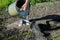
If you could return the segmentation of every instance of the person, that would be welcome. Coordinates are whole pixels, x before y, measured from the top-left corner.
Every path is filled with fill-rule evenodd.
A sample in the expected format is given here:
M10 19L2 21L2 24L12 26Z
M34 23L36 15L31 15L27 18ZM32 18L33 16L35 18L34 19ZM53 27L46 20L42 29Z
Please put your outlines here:
M30 9L30 5L28 4L30 4L30 0L20 0L22 1L18 0L20 1L20 4L16 3L18 4L20 9L19 8L20 12L19 10L20 21L18 26L23 26L23 24L30 25L29 22L30 24L28 16L29 14Z

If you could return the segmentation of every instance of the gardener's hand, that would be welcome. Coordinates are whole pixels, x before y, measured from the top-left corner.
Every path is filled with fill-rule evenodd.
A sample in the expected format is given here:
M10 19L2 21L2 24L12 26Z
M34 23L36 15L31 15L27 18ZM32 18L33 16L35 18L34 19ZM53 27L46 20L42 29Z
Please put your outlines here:
M26 5L25 3L22 7L23 10L26 10L28 7L27 3Z
M27 9L27 5L25 3L20 9L20 11L25 10Z
M21 7L20 10L21 11L24 9Z

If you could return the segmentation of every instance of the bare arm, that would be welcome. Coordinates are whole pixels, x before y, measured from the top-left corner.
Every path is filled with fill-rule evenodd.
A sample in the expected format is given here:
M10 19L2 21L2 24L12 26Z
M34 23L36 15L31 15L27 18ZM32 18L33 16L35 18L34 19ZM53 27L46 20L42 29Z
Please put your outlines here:
M29 5L29 0L24 0L26 1L25 4L28 5Z
M26 10L28 8L29 4L29 0L25 0L25 2L23 6L22 5L22 10Z

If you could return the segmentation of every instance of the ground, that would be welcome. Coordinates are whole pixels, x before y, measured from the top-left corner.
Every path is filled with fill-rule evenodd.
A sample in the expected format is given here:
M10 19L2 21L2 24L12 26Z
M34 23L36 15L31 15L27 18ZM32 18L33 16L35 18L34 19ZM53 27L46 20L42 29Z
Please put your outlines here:
M60 18L60 1L56 1L56 2L38 3L36 5L31 6L31 8L30 8L30 15L29 15L29 18L31 22L36 22L37 25L38 25L39 28L39 27L41 32L39 37L40 37L40 39L39 38L34 37L36 34L35 35L32 35L33 34L36 32L32 33L30 36L32 35L33 36L32 39L30 38L30 40L35 40L34 38L36 38L36 40L48 40L48 38L47 38L48 36L46 37L43 36L44 35L44 32L48 34L53 36L57 34L60 34L60 29L59 29L60 27L59 26L60 26L60 23L59 22L60 22L60 19L59 18ZM8 31L14 29L14 31L10 31L15 33L20 32L20 31L23 32L23 31L29 31L30 32L32 31L33 32L33 28L32 29L30 27L31 27L31 25L27 26L26 25L22 27L20 27L18 26L19 20L21 19L17 16L12 17L12 16L9 15L6 11L6 10L3 10L1 12L4 15L2 16L4 18L4 23L6 23L3 25L8 28L7 29ZM59 40L60 39L60 37L57 38L54 38L54 40ZM26 37L26 40L29 40L29 39L27 39L28 37L25 36ZM21 40L24 40L24 38L22 38ZM17 30L17 32L15 32L15 30ZM19 38L17 38L19 40ZM43 28L45 28L43 29ZM53 25L52 25L53 24ZM33 27L33 26L32 26ZM34 26L35 27L35 26ZM39 32L38 32L39 33ZM50 34L49 33L50 33ZM9 34L10 35L10 34Z

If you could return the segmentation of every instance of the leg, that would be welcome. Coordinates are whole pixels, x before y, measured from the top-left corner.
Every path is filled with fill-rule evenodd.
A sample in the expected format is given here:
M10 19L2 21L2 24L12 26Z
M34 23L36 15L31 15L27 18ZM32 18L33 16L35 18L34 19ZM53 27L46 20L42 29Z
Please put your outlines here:
M25 16L24 22L25 20L26 24L26 25L30 25L29 22L30 24L28 16Z
M23 24L23 18L21 18L18 26L22 26Z

